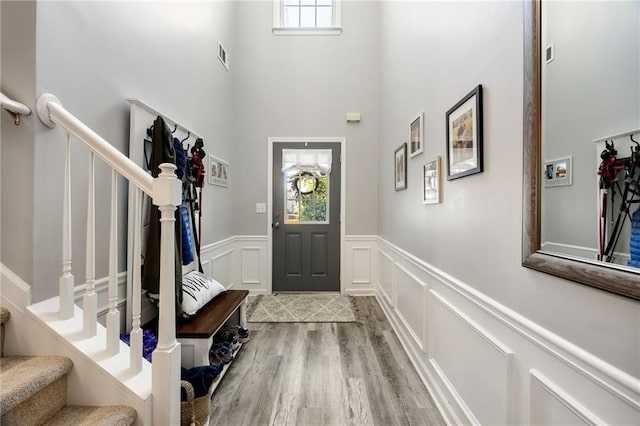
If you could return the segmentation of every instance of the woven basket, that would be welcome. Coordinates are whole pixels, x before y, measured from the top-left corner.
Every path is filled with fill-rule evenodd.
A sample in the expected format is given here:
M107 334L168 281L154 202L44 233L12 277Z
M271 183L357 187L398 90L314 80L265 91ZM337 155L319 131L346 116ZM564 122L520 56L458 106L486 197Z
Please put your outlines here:
M187 401L181 402L181 426L200 426L208 424L211 398L213 388L213 384L211 385L207 394L197 398L194 398L194 390L192 384L183 380L180 387L185 388L187 395Z

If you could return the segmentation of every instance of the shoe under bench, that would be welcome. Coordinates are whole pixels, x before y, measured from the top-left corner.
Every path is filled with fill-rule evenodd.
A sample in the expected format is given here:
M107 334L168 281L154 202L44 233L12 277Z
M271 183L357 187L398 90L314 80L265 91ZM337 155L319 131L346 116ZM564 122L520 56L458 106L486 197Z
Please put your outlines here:
M181 345L182 367L189 368L196 366L209 365L209 350L213 343L213 337L237 312L239 317L238 324L246 329L246 302L249 292L245 290L229 290L215 298L199 311L195 317L179 322L176 328L176 338Z

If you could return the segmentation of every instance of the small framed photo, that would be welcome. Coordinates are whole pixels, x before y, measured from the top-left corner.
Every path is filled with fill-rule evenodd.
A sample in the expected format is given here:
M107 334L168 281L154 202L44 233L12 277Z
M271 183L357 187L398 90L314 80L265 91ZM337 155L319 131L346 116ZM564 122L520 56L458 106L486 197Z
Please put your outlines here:
M483 136L482 113L482 85L479 85L446 112L446 131L447 181L483 172Z
M423 113L421 113L411 122L410 127L410 145L409 149L411 158L423 152Z
M213 156L209 154L208 175L208 183L214 185L225 187L229 187L229 171L229 163Z
M394 187L396 191L407 189L407 144L403 143L399 148L395 150L394 159Z
M440 156L437 156L436 158L423 165L423 204L437 204L441 202L441 192L440 175L441 163Z
M561 158L554 160L544 161L543 177L545 187L563 186L572 185L572 156Z

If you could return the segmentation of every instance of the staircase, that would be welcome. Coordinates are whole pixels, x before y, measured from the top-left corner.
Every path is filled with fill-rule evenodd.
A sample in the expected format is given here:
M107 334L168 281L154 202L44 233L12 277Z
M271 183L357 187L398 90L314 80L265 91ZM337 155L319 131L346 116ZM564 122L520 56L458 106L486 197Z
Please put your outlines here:
M0 423L4 425L61 425L132 425L136 419L136 412L133 408L121 405L96 407L88 406L67 406L67 375L74 365L69 358L62 356L4 356L4 327L10 317L9 310L0 307L1 335L0 349L2 353L0 360Z

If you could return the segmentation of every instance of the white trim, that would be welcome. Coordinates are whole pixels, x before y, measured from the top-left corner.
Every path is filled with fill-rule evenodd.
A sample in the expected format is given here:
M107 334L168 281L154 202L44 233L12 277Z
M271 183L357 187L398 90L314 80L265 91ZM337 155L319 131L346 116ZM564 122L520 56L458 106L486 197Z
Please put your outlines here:
M352 235L347 235L346 234L345 239L348 243L350 241L359 242L363 242L367 241L371 242L375 242L377 243L379 237L375 235L356 235L350 234Z
M458 318L469 328L493 347L505 358L509 358L513 355L513 351L512 351L484 329L478 324L466 315L459 309L454 306L446 299L437 292L433 290L429 290L434 299Z
M463 412L465 416L468 423L480 426L481 424L476 418L464 401L464 400L457 391L435 359L429 358L429 363L451 398L455 401L456 406ZM461 422L457 422L454 424L461 424Z
M393 309L396 314L403 325L413 339L416 345L424 352L426 348L426 344L423 340L425 330L420 330L422 337L419 336L417 332L405 317L401 311L399 306L397 290L398 284L397 275L394 275L393 287L396 289L396 295ZM408 277L421 288L422 293L429 287L423 281L399 263L395 262L393 263L394 269L398 270ZM421 324L424 328L424 318L425 312L423 311Z
M245 252L258 252L258 259L262 258L262 247L257 247L251 246L249 247L240 247L240 265L241 275L239 280L242 285L248 284L251 285L260 285L261 281L258 279L245 279L245 271L246 273L245 265L248 263L245 258ZM261 267L259 259L257 264L258 272L259 276Z
M233 236L201 247L201 255L203 258L202 254L206 252L221 248L227 245L232 244L236 240L244 237L233 237ZM249 237L252 238L262 238L260 237Z
M274 35L283 36L319 36L336 35L340 35L342 31L342 27L322 28L296 28L274 27L272 31Z
M345 289L344 293L345 295L360 296L374 296L378 295L376 290L372 288L362 289L358 289L348 288L350 289Z
M370 285L372 280L371 277L372 252L372 248L368 246L355 246L351 248L352 253L353 253L350 267L353 273L356 266L355 261L356 257L354 256L356 251L366 252L367 258L367 265L369 266L368 279L352 279L350 284L363 284Z
M407 261L434 277L438 281L464 298L524 338L614 396L636 410L640 410L640 380L634 377L557 335L490 298L482 293L380 237L379 242L400 255ZM624 392L611 384L606 382L599 375L604 376L630 393Z
M534 403L535 398L534 384L536 384L543 390L579 418L585 423L593 426L606 424L589 410L583 406L556 385L535 369L530 369L531 382L530 409L530 419L532 424L536 424L535 419L537 418L538 408Z
M283 4L283 0L273 0L273 26L272 30L274 35L317 35L321 36L332 35L340 35L342 31L341 18L342 0L333 0L332 11L332 27L313 27L309 28L293 27L284 27Z
M103 293L108 291L109 280L108 276L95 280L94 287L94 291L98 294ZM85 294L87 285L86 283L74 287L74 300L76 303L80 301ZM127 274L128 272L124 271L117 274L117 281L119 288L122 284L126 284ZM123 300L127 300L126 296L121 298Z
M438 410L443 417L447 425L457 425L469 423L469 421L463 422L448 400L447 396L437 383L430 370L424 363L423 353L419 351L409 343L410 341L395 315L393 315L393 306L384 299L380 298L380 290L376 295L376 299L398 338L402 347L409 358L420 378L430 394L434 396L433 400Z
M11 303L12 307L22 312L32 303L32 299L31 286L24 281L17 275L2 263L0 263L0 284L2 303L6 302Z
M380 294L385 298L387 302L391 305L393 305L392 294L388 294L385 290L380 284L380 277L378 276L377 288ZM394 261L392 257L378 247L377 250L378 254L383 256L388 262L390 266L392 275L392 282L393 280L393 271ZM393 293L393 287L394 289L393 282L391 284L391 293ZM373 268L378 270L380 262Z
M548 252L552 254L558 254L587 259L595 262L599 251L594 248L554 242L550 241L547 241L541 244L541 251ZM616 265L625 267L630 258L630 254L616 251L613 255L614 259L618 259L624 262ZM634 267L633 271L638 271Z
M345 295L346 285L345 281L346 245L346 166L347 162L346 143L346 137L268 137L267 170L267 211L266 218L267 240L267 294L272 294L273 254L273 231L271 225L273 221L273 155L274 143L340 143L341 153L341 183L340 206L340 293Z
M213 264L214 261L226 256L230 254L233 254L234 250L233 248L212 257L211 256L210 262L212 262Z
M256 236L244 235L240 235L242 236L238 236L230 238L231 239L235 239L235 241L247 241L251 242L260 241L268 241L268 237L264 235Z

